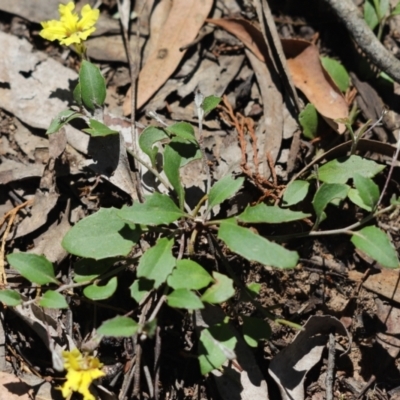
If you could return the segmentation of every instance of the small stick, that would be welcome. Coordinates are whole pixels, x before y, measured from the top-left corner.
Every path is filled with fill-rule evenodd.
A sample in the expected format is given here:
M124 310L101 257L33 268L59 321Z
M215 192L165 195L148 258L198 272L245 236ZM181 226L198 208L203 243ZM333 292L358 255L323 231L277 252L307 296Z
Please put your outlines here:
M379 41L373 32L368 26L365 21L360 15L357 6L350 0L323 0L330 6L353 37L357 44L367 55L374 64L386 73L397 82L400 83L400 61L379 42Z
M157 326L155 336L155 350L154 369L155 373L154 378L154 396L155 400L158 400L159 396L159 387L158 383L160 374L160 363L161 345L161 341L160 328L161 327Z
M332 400L334 399L333 394L334 374L335 360L335 336L332 332L329 335L329 346L328 361L326 379L326 400Z
M138 154L137 147L137 141L136 112L136 105L137 83L139 72L139 60L140 56L139 41L140 25L139 20L140 16L138 16L136 36L137 43L136 50L136 58L133 60L130 47L130 41L128 32L128 28L121 18L121 27L124 45L128 60L131 82L131 114L130 118L131 122L131 129L132 149L135 154ZM135 158L134 162L135 172L134 171L136 190L139 202L144 203L144 198L141 185L140 174L140 168ZM122 17L122 5L121 0L118 0L118 9ZM143 10L146 3L145 1L141 11L141 13Z

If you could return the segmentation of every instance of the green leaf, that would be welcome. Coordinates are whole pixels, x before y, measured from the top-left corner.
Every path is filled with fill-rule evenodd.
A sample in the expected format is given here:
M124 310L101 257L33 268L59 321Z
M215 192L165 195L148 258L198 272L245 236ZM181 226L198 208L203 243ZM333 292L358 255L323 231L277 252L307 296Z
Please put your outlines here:
M131 223L150 225L154 225L169 224L177 220L185 215L176 205L170 197L166 195L157 193L154 193L146 198L145 203L135 203L131 206L125 206L118 212L118 216L122 219Z
M131 286L130 285L130 289L131 297L138 303L140 303L145 296L153 289L153 281L148 280L144 278L140 278L136 280L135 280Z
M233 296L235 292L234 290L233 283L232 279L228 278L227 276L214 271L213 273L213 277L215 281L213 285L205 291L201 298L202 301L207 302L213 304L218 304L223 302L227 300Z
M6 305L12 307L17 306L22 303L22 299L20 295L17 291L9 289L4 289L0 290L0 302L1 302Z
M400 14L400 0L392 11L391 14L391 16L395 16Z
M83 59L79 72L79 82L81 89L81 95L82 101L85 107L92 110L103 105L106 97L106 87L105 80L100 71L98 67L87 61Z
M252 297L253 299L259 295L261 288L261 284L254 282L246 285L246 288L249 293Z
M354 179L355 174L359 174L364 177L372 178L384 169L386 165L379 164L374 161L365 159L355 155L335 159L321 166L318 171L318 179L323 182L330 183L335 183L342 184L346 183L350 179Z
M87 282L95 279L106 272L120 259L116 257L113 257L100 260L89 259L85 258L81 259L74 264L74 281L77 283Z
M178 122L166 128L167 132L171 134L187 140L190 141L196 141L194 129L193 129L192 125L186 122Z
M53 264L43 256L41 256L34 254L26 253L20 252L22 253L15 253L7 255L7 260L12 267L20 273L20 274L31 282L40 285L44 285L50 283L61 284L55 277Z
M336 60L328 57L321 57L321 62L324 68L328 73L331 77L337 86L342 92L346 92L349 87L350 78L348 73L344 66Z
M303 133L305 137L309 139L313 139L317 136L318 124L318 114L315 107L309 102L304 109L300 112L299 117L299 123L303 129Z
M206 115L218 106L222 99L219 97L212 95L204 98L202 105L203 110L205 115Z
M380 10L380 15L382 19L388 15L389 9L389 0L379 0Z
M172 271L176 264L176 259L172 255L172 247L174 243L173 239L169 240L166 238L162 238L157 241L156 245L147 250L140 259L137 271L137 277L143 277L149 280L153 280L155 288L159 287L162 283L166 282L167 277Z
M79 82L75 87L73 91L73 97L75 101L78 105L80 107L84 106L83 105L82 100L81 90L81 86Z
M129 227L118 215L119 210L114 208L102 208L97 212L81 220L67 232L62 242L62 246L71 254L87 258L92 258L96 260L117 256L127 256L131 250L133 246L138 240L140 236L140 231L139 227L133 228Z
M266 265L281 268L293 268L297 265L298 255L296 252L290 251L279 245L271 242L248 229L238 226L231 221L233 220L228 220L221 223L218 233L218 237L225 242L228 247L234 252L251 261L256 261Z
M170 140L169 146L174 149L176 153L178 153L181 159L180 162L180 166L181 168L190 162L197 159L201 159L202 155L201 156L201 151L199 147L197 142L187 140L177 136L175 136Z
M367 211L371 212L372 210L372 208L363 202L358 190L351 187L348 193L348 197L350 200L352 202L359 207L366 210Z
M263 339L268 339L271 335L271 328L269 324L265 321L259 318L248 317L246 316L242 316L243 323L242 328L242 332L245 340L247 344L251 347L257 347L259 341Z
M285 190L283 197L283 206L288 207L297 204L303 200L304 200L307 195L309 187L309 182L301 180L295 180L288 185Z
M178 197L179 203L179 207L182 211L184 207L184 202L185 194L183 186L181 182L179 169L180 170L182 159L181 154L177 150L175 146L171 145L172 141L171 143L165 147L164 154L164 171L168 179L175 191Z
M359 174L355 174L354 179L354 183L356 188L359 193L360 197L365 205L366 205L372 210L376 205L378 201L380 196L380 192L379 188L372 179L363 176Z
M238 220L247 223L269 223L274 224L299 220L310 217L312 214L306 214L298 211L294 211L287 209L283 209L278 206L268 206L264 203L260 203L255 206L248 206L242 214L237 217Z
M399 207L400 203L400 197L396 197L396 196L397 195L393 194L390 200L390 204L393 205L398 205Z
M127 317L121 316L117 316L116 318L110 319L106 321L101 324L97 331L99 335L118 337L130 337L134 335L138 332L139 328L139 324L132 319Z
M378 84L382 82L383 82L387 84L392 85L394 84L394 80L386 73L383 71L381 71L378 76L378 78L379 78L377 82Z
M153 147L155 143L162 140L169 139L169 137L163 129L158 128L150 126L143 131L139 137L139 145L142 151L150 158L152 166L155 167L156 160L156 156L158 152L158 147Z
M219 369L227 360L236 358L234 350L237 342L236 338L229 326L228 320L206 329L202 329L199 340L199 356L200 370L203 375L207 374L215 369Z
M71 121L71 120L82 117L82 114L79 113L75 111L67 109L67 110L62 111L52 120L50 125L47 131L46 132L47 135L52 134L59 131L63 126Z
M210 190L209 197L209 204L208 208L211 209L215 206L219 204L236 194L243 184L244 178L242 177L235 180L231 175L226 175L212 186Z
M194 310L203 309L204 305L197 295L192 291L184 288L175 290L167 296L167 303L170 307L177 308L181 308L189 310Z
M320 187L316 193L312 202L315 211L317 216L318 221L317 225L322 219L323 213L328 204L332 202L333 200L338 199L343 200L347 195L349 191L350 187L344 184L333 184L323 183Z
M102 300L110 298L115 292L117 288L118 283L117 281L117 277L113 276L105 285L101 286L95 285L97 284L90 285L84 288L83 292L86 297L92 300Z
M379 21L375 8L373 4L373 0L366 0L364 4L364 19L368 26L373 30L376 28L379 23Z
M400 265L396 250L386 234L378 228L374 226L369 226L353 233L351 241L356 247L375 260L384 267L391 268L398 268Z
M83 129L83 131L89 134L93 137L100 137L107 136L113 134L118 134L118 131L110 129L109 127L98 121L94 119L89 119L89 124L90 128Z
M47 290L43 295L39 302L39 305L46 308L59 309L64 309L68 308L68 305L64 296L60 293L52 290Z
M177 260L176 267L168 278L167 282L170 287L174 289L179 289L198 290L203 288L207 286L213 279L209 273L199 264L191 260L185 259Z

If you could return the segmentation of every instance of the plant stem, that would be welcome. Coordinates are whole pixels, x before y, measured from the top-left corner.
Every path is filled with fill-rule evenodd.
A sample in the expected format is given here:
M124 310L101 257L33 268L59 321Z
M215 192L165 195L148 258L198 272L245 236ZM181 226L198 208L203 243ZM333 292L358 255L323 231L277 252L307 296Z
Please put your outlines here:
M384 195L386 191L393 172L395 165L397 161L400 149L400 134L399 137L397 144L396 150L393 156L389 171L383 188L376 206L376 208L378 208L382 201Z
M152 173L167 189L174 190L172 186L168 181L164 179L158 171L149 164L143 160L133 151L127 148L127 152L136 160Z

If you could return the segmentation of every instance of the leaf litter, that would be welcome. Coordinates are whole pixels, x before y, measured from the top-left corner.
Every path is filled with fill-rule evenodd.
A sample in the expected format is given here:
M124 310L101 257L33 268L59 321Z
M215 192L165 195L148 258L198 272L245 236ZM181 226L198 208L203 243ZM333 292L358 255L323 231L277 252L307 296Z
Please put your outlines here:
M2 242L10 253L15 249L44 255L59 266L58 277L71 278L71 266L65 265L66 252L57 245L71 225L99 207L122 207L135 197L131 163L125 150L131 146L130 123L123 117L130 113L130 91L116 73L119 63L126 63L123 42L111 2L104 2L99 28L88 44L89 56L99 62L108 79L109 107L104 116L120 134L101 142L89 138L77 127L66 126L57 143L48 141L44 133L53 117L68 106L67 94L77 79L74 54L43 43L37 48L37 22L53 18L59 2L40 1L33 11L29 1L0 2L0 9L8 14L1 17L0 41L3 53L0 63L1 150L0 179L2 204L9 210L27 200L34 200L12 220L9 233L0 227ZM301 139L295 148L296 134L299 130L293 105L296 101L286 86L273 48L275 43L266 39L257 26L237 15L246 10L234 1L161 1L150 7L134 6L140 18L131 21L131 50L139 49L143 56L138 82L138 130L155 123L143 112L156 111L166 123L183 120L196 124L193 96L196 89L207 95L227 95L218 111L205 121L205 144L217 180L229 171L246 175L251 185L245 187L243 196L254 200L254 192L279 200L283 185L292 177L286 167L291 163L297 172L303 167L313 168L308 153L314 144ZM248 281L261 283L260 301L264 307L278 307L284 318L303 324L304 330L295 337L293 330L274 324L271 339L258 347L256 358L242 343L235 349L238 363L227 362L222 369L203 380L191 363L180 357L176 372L166 367L171 360L163 360L161 380L157 384L177 398L180 392L187 397L196 390L200 398L279 398L267 384L271 376L276 379L282 399L290 392L295 399L323 397L327 388L317 379L329 368L323 359L329 329L347 339L335 366L341 377L335 384L338 395L357 397L375 374L380 384L377 389L381 398L390 398L389 391L394 393L399 344L392 338L398 334L398 273L374 266L365 254L355 254L339 240L330 241L305 239L293 245L301 256L297 269L284 272L262 268L256 264L232 266L242 271ZM344 133L344 125L334 120L349 116L349 103L323 68L319 58L321 53L335 51L304 39L290 15L283 24L274 11L276 26L292 33L281 42L292 82L315 107L323 118L339 133ZM73 305L76 315L60 313L54 317L44 316L39 308L17 308L15 312L29 327L22 329L10 316L11 310L1 309L2 325L7 331L4 340L10 345L30 336L30 347L40 339L48 346L47 332L60 345L72 347L77 337L92 331L84 314L91 308L78 303ZM28 348L31 364L27 366L23 353L8 353L7 357L22 370L48 372L48 363ZM369 137L359 141L361 150L381 159L392 156L395 148L389 143L376 142ZM320 158L346 154L350 144L328 145L339 140L336 134L325 127L320 137L322 150L334 149ZM24 18L31 41L12 35L6 25L18 16ZM197 181L199 169L189 167L182 178L188 186ZM388 233L397 238L396 215L383 222ZM380 372L368 360L365 345L371 354L382 356ZM209 310L194 323L194 330L203 325L206 318L222 318ZM114 342L114 363L123 361L121 341ZM245 199L235 198L228 205L227 214L247 203ZM366 118L379 116L366 101L360 107ZM181 348L168 336L165 341L173 350L189 352L192 348ZM236 313L248 316L252 306L238 303ZM23 284L7 269L7 275L14 288ZM348 334L343 323L353 335L352 352L347 352ZM354 84L366 99L366 90L354 78ZM335 262L346 266L345 272L333 269ZM212 393L208 383L212 379L219 394ZM307 374L315 365L320 365L317 375ZM72 317L80 335L72 334ZM1 375L0 381L6 388L8 375ZM241 376L230 389L231 376ZM379 97L377 89L371 85L371 96ZM138 44L135 35L139 23L141 36ZM17 118L13 129L8 116ZM8 360L1 368L9 373ZM61 318L68 322L66 326L59 325ZM391 137L381 132L378 139ZM221 35L220 27L230 33ZM259 19L270 17L267 11Z

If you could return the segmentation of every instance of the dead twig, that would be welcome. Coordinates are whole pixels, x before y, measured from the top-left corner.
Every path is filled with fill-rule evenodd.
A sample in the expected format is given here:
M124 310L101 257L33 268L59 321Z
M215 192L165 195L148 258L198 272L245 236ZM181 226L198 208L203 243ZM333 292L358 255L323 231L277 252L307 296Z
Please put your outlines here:
M128 60L131 82L131 127L132 149L135 154L138 154L137 147L137 130L135 118L136 118L136 105L137 83L139 73L140 55L139 41L140 27L139 21L137 21L136 41L137 41L135 61L131 54L129 34L128 32L129 28L129 19L126 21L122 20L127 11L130 16L130 7L122 13L123 7L123 0L118 0L118 9L121 15L121 26L122 34L125 50ZM140 174L140 167L136 159L134 159L134 172L136 191L137 196L139 201L143 203L144 202L144 198L141 185ZM144 2L142 9L143 10L146 3Z
M332 400L334 399L333 392L334 376L335 358L335 336L332 332L329 335L329 340L328 361L326 377L326 400Z
M8 223L2 238L0 249L0 286L5 286L7 283L7 279L4 267L5 263L4 261L5 249L5 244L15 218L19 210L33 203L34 199L31 199L15 207L4 215L0 222L0 228L4 224L8 217L9 218Z
M277 178L274 168L273 161L270 154L267 151L266 158L267 162L270 169L273 180L272 182L262 176L259 172L259 168L258 143L253 119L249 117L246 117L239 113L235 113L226 96L223 96L223 104L219 106L221 113L221 118L223 119L229 124L234 126L238 134L238 140L241 151L241 163L240 165L244 174L248 176L250 179L263 194L258 202L262 201L266 198L271 197L276 200L278 197L276 193L282 191L283 187L278 185ZM253 153L254 173L250 168L247 161L247 147L246 134L250 136L250 140L252 147Z
M357 44L366 54L374 64L386 73L397 82L400 83L400 61L383 46L361 16L357 8L351 0L323 0L328 4L329 4L337 16L338 16L354 39Z

